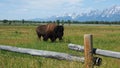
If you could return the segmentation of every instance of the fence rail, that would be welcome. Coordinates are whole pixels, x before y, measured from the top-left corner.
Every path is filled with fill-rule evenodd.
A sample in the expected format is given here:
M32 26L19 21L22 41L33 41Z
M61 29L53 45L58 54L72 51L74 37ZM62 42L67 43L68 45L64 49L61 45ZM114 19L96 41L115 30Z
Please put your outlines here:
M12 46L0 45L0 50L5 50L15 52L28 54L36 56L40 56L49 58L53 58L63 60L68 60L73 61L84 62L84 57L79 57L73 56L69 54L57 52L50 51L40 50L33 49L25 48L14 47Z
M93 48L93 53L99 55L111 57L120 59L120 52L111 51L107 50L97 49L98 48ZM68 48L74 50L82 52L84 52L84 46L79 45L75 44L68 44Z

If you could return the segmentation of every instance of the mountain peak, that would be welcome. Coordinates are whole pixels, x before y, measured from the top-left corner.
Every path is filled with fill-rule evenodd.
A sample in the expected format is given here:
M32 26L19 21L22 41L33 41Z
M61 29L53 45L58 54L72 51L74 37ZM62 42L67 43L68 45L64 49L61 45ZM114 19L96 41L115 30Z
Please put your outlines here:
M62 20L66 20L64 21L69 20L82 21L120 21L120 6L116 5L115 5L111 7L103 10L104 11L97 10L99 9L88 11L90 12L82 13L73 13L69 14L71 13L66 13L60 16L52 16L47 19L44 19L44 21L49 21Z
M111 8L120 9L120 6L119 5L115 5Z

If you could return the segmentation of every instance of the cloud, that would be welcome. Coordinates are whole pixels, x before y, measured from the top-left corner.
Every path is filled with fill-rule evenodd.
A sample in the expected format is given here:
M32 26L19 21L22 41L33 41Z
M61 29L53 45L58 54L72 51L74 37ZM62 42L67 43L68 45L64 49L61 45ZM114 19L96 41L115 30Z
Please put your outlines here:
M20 1L16 0L1 0L0 3L0 8L6 8L1 10L3 11L0 11L0 13L3 12L4 12L4 17L6 13L7 15L11 16L14 15L24 17L28 18L27 17L27 16L33 18L31 17L39 16L46 17L44 16L48 17L46 16L59 15L65 13L65 12L68 13L81 12L79 11L83 9L81 7L83 0L18 0Z
M74 11L80 9L80 7L82 3L83 0L48 0L50 1L46 0L21 0L21 2L24 2L24 6L23 4L22 7L16 10L20 11L20 10L25 12L29 12L27 11L32 12L39 11L41 14L41 12L48 13L49 12L50 14L50 11L52 15L54 12L54 14L66 12L76 12ZM27 9L26 10L26 11L23 10Z
M30 10L32 11L35 10L33 11L38 10L42 10L40 11L49 10L57 10L62 9L60 10L67 8L67 9L71 9L76 7L80 7L81 4L83 0L18 0L20 1L14 0L2 0L2 3L0 4L0 8L4 7L5 8L10 8L11 6L11 12L13 8L13 10L20 10L22 11L23 9L23 11L26 10Z
M42 9L40 8L44 9L42 8L47 9L52 9L58 7L64 7L65 4L70 5L68 6L72 5L76 5L80 4L82 0L20 0L23 1L25 3L24 7L27 8L31 9L29 8L36 9Z

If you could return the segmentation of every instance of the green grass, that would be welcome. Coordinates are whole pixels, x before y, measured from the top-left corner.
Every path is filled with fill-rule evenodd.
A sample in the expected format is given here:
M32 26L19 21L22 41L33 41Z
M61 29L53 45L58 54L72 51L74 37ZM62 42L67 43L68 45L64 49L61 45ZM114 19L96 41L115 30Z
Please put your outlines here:
M93 36L93 45L96 49L97 48L108 50L116 51L120 52L120 41L119 43L120 37L120 27L118 26L86 26L82 25L84 26L65 26L64 37L64 41L62 42L57 41L53 43L50 42L50 40L46 42L38 40L35 30L35 28L38 26L0 26L0 44L3 45L7 45L19 47L30 48L44 50L54 51L59 52L67 53L75 55L83 56L83 53L78 52L71 50L68 49L67 45L70 43L78 44L83 45L84 40L83 38L84 34L92 34ZM59 60L48 58L41 57L37 56L33 56L29 55L16 53L5 51L0 50L0 68L84 68L84 64L82 63L69 61L63 60ZM99 67L94 66L96 67L94 68L120 68L119 62L120 64L120 59L117 59L108 57L98 56L101 57L103 60L102 65Z

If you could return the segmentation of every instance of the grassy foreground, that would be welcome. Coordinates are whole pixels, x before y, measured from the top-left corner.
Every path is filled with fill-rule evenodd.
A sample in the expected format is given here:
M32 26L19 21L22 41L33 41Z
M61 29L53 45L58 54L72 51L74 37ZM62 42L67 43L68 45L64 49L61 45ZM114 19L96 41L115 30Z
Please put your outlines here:
M83 38L84 34L93 34L93 46L96 48L108 50L116 51L120 52L120 26L65 26L64 36L64 40L63 42L59 42L58 40L54 43L49 42L51 41L46 42L38 40L35 30L36 26L0 26L0 45L7 45L19 47L30 48L38 49L43 50L47 50L59 52L67 53L80 56L83 56L83 53L78 52L74 51L68 49L67 45L70 43L78 44L83 45ZM5 51L0 50L0 68L84 68L84 64L83 63L68 61L63 60L59 60L47 58L42 57L34 56L23 54L16 53ZM99 67L95 66L95 68L120 68L120 59L111 58L107 57L99 56L100 57L103 59L102 65Z

